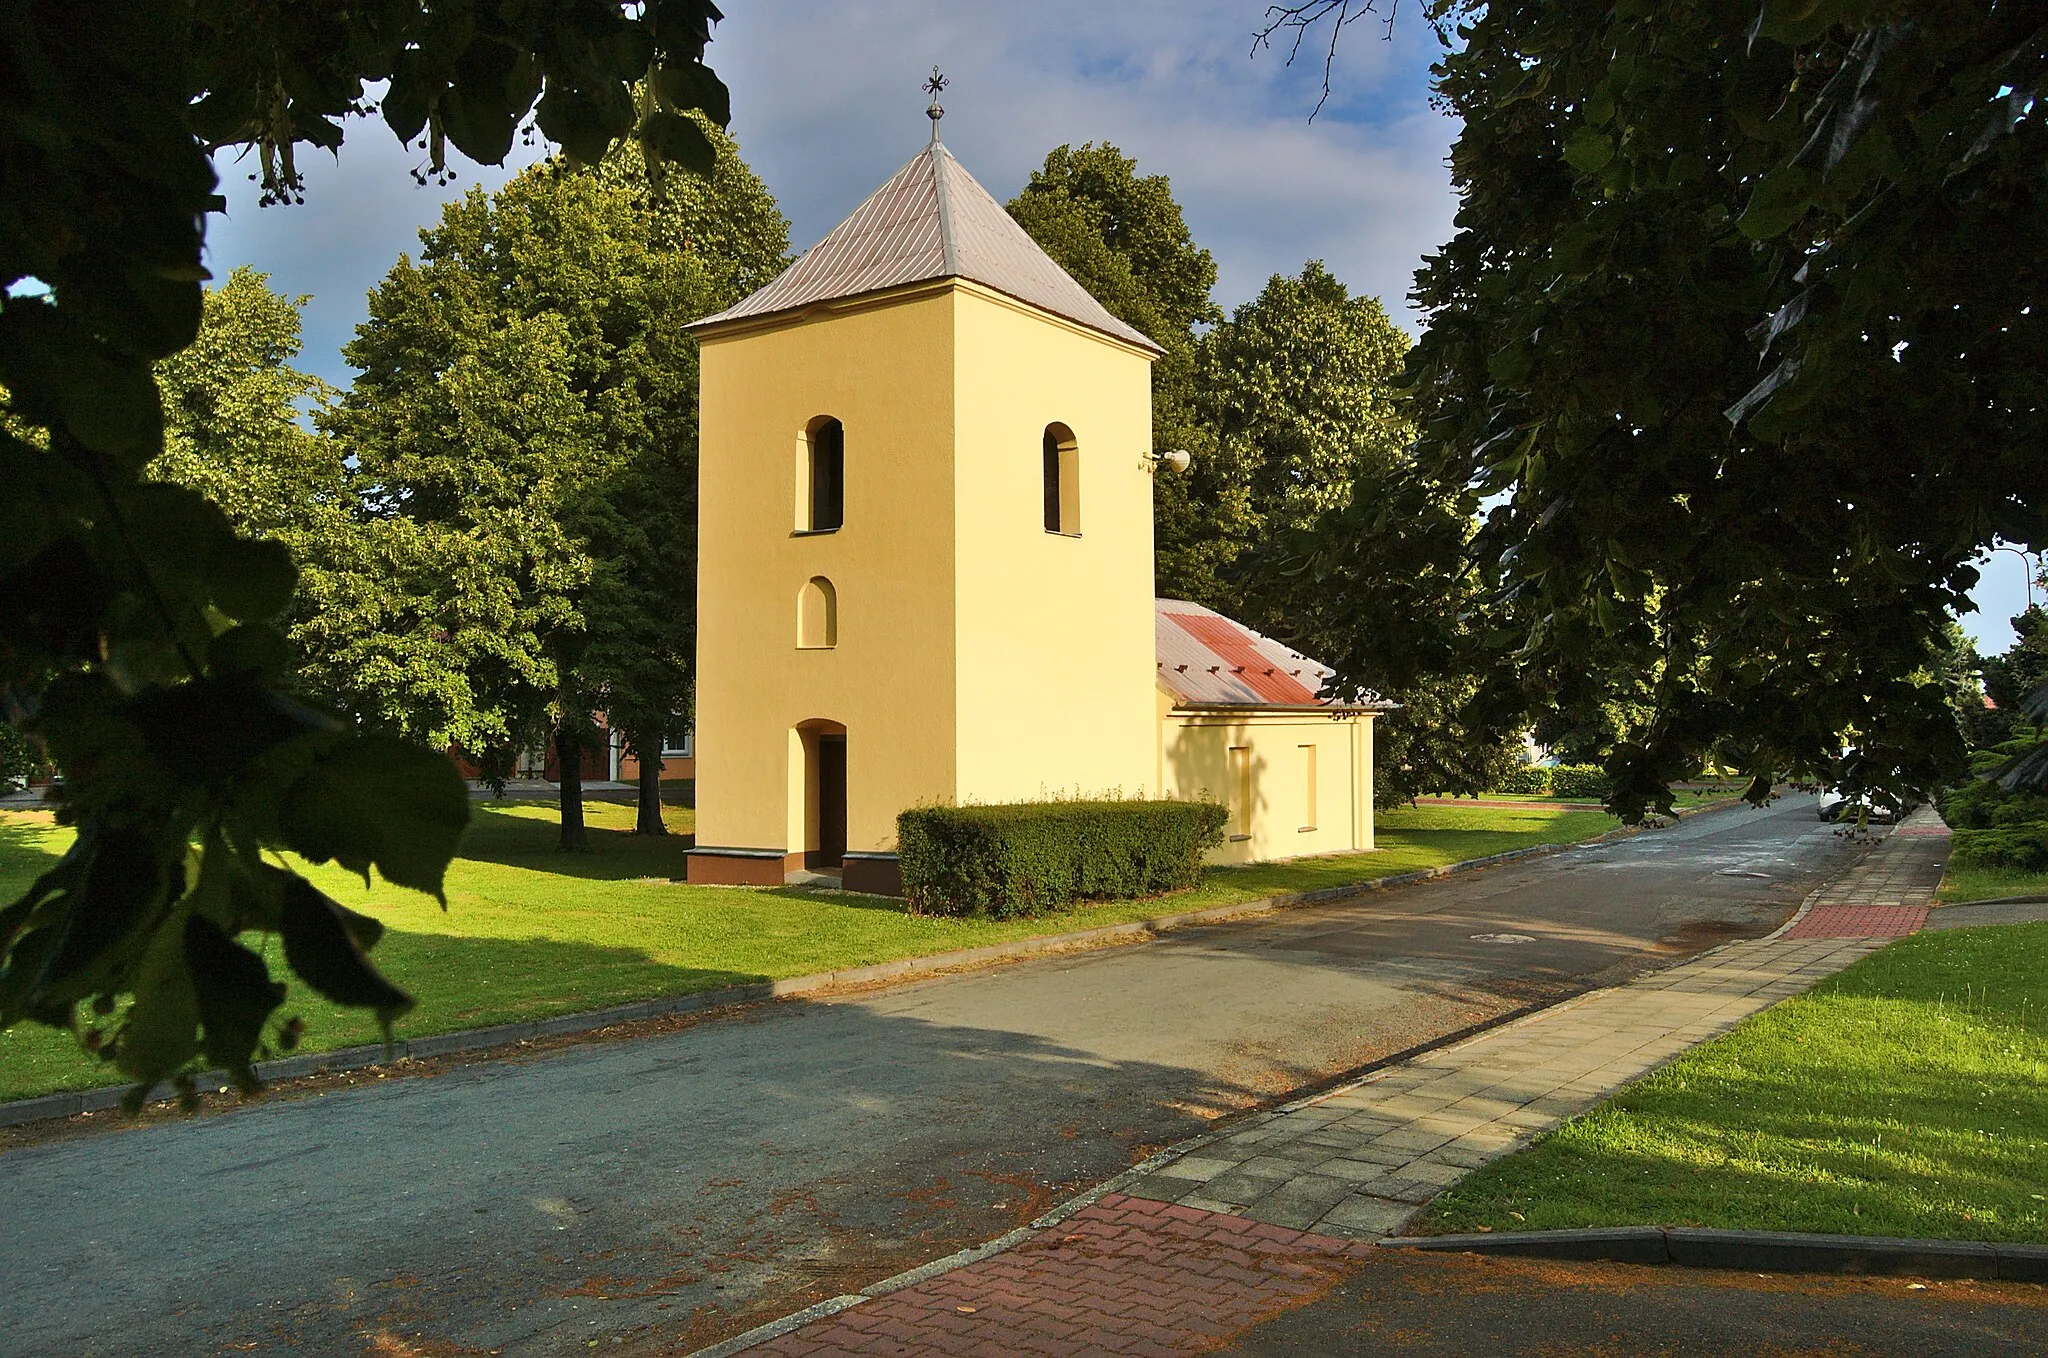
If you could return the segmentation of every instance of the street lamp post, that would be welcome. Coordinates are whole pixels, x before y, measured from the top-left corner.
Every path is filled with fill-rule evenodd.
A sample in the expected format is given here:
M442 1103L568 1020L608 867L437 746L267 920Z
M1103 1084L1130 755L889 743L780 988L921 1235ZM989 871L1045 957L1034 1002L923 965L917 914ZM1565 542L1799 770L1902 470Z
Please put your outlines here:
M2036 577L2040 569L2036 559L2037 554L2019 548L2001 544L1994 544L1987 549L1991 552L2005 552L2013 554L2021 558L2024 567L2023 576L2027 593L2028 605L2030 611L2035 605L2034 586Z

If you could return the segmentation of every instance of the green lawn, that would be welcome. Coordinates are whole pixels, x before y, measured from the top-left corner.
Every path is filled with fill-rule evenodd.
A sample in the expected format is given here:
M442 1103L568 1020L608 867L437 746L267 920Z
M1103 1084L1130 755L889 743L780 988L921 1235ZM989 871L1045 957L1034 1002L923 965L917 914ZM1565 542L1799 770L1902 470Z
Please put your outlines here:
M2048 923L1919 934L1892 944L1816 988L1758 1015L1550 1134L1529 1149L1480 1169L1429 1205L1417 1229L1438 1232L1658 1224L1930 1238L2048 1242Z
M1980 868L1976 869L1951 869L1945 874L1937 893L1940 900L1947 903L1960 903L2012 896L2037 895L2048 896L2048 873L2034 873L2012 868Z
M1602 813L1513 808L1407 808L1380 814L1377 852L1253 867L1211 869L1200 886L1171 896L1098 905L1038 919L998 922L918 917L886 898L814 891L694 887L681 884L687 838L648 839L629 835L635 809L628 804L589 803L594 852L569 856L554 852L554 808L546 803L482 803L449 876L449 907L381 882L371 888L335 868L313 869L311 876L337 900L375 914L389 927L375 959L421 1002L397 1027L401 1036L451 1031L765 979L795 976L1345 884L1539 844L1584 840L1616 824ZM108 1069L84 1057L69 1035L24 1025L0 1033L0 1099L109 1082ZM0 901L12 899L61 853L70 836L43 813L0 813ZM295 985L285 1011L305 1019L304 1049L321 1050L376 1040L368 1017L335 1008ZM679 833L692 829L693 812L671 806L667 823Z

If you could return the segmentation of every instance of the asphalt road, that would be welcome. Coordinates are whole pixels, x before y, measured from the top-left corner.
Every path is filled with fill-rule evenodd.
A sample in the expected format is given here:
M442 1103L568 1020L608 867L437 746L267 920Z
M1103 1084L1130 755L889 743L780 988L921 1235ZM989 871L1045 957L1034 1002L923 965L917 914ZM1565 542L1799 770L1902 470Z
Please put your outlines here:
M1768 933L1852 849L1814 818L1810 798L1790 798L1769 809L1718 812L1633 838L1261 921L1186 931L1149 944L1044 959L846 997L760 1006L674 1033L465 1065L430 1078L394 1079L208 1117L54 1141L0 1154L0 1353L67 1354L301 1350L315 1353L628 1352L685 1349L997 1234L1220 1117L1525 1004L1612 982L1730 938Z

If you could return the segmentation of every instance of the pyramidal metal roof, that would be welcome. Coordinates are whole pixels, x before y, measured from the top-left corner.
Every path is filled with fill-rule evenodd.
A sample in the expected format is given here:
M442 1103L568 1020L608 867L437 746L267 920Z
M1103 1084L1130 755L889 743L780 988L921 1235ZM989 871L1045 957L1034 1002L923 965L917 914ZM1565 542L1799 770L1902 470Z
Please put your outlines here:
M1184 600L1155 599L1157 682L1180 707L1249 707L1320 708L1332 711L1384 711L1394 706L1370 695L1355 702L1335 702L1322 693L1333 670L1211 609Z
M929 280L964 278L1154 353L1163 352L1150 338L1115 317L1058 265L938 141L934 140L785 272L731 308L696 322L694 328L799 310L821 302L844 299Z

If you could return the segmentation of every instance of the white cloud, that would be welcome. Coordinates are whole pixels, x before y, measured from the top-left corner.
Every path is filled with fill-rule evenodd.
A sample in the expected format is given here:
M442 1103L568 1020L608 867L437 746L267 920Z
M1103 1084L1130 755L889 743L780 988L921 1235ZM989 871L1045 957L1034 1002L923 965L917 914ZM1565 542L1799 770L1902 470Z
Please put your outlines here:
M1357 290L1381 295L1399 317L1419 257L1448 237L1453 206L1444 158L1456 127L1428 107L1427 72L1435 41L1411 9L1388 42L1371 20L1347 30L1334 71L1332 104L1312 123L1307 119L1320 93L1321 53L1309 47L1290 69L1283 49L1251 55L1260 6L1228 0L1107 6L1060 0L1029 6L940 4L932 0L871 0L824 9L796 0L761 0L724 23L711 58L735 89L735 132L794 222L798 246L812 243L915 151L926 132L918 84L934 61L950 76L943 135L965 165L1001 198L1014 194L1048 149L1067 141L1110 140L1137 159L1142 170L1169 175L1197 240L1217 255L1220 300L1227 307L1249 299L1270 275L1320 257Z
M1218 299L1227 307L1249 299L1270 276L1319 257L1356 289L1383 296L1398 317L1418 258L1448 234L1452 204L1442 159L1455 127L1427 108L1426 66L1433 42L1412 9L1387 43L1371 20L1348 30L1334 74L1335 98L1313 125L1307 119L1320 92L1320 52L1307 49L1291 69L1282 50L1250 55L1261 4L1244 0L1047 0L1031 5L910 0L752 0L721 24L709 58L734 90L735 128L749 159L791 216L799 249L815 241L916 150L928 132L920 83L935 62L950 75L944 134L957 155L1000 198L1012 196L1049 149L1064 142L1112 140L1148 171L1170 175L1196 238L1218 257ZM305 365L338 384L350 375L338 352L366 313L364 296L450 200L475 183L491 189L537 153L520 148L508 169L459 164L455 185L417 187L409 171L422 160L375 121L352 123L339 160L306 151L307 205L258 209L246 165L220 164L231 212L209 226L209 264L218 276L244 262L268 271L280 291L310 294Z

